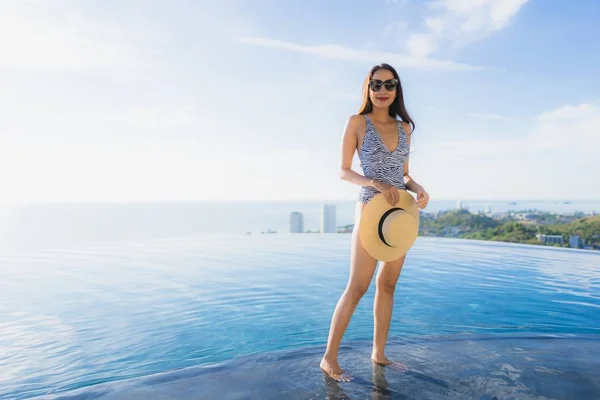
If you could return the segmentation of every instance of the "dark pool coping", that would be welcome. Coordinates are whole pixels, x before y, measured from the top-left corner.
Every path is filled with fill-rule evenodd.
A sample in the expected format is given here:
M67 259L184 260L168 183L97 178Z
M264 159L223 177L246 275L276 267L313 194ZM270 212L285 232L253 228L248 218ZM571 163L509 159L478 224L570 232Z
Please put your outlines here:
M103 383L35 398L60 400L125 399L149 398L160 399L217 398L221 399L310 398L362 398L366 395L377 398L471 398L476 391L479 399L513 398L502 392L520 391L529 397L518 398L544 398L547 390L537 382L546 382L546 375L554 374L548 382L557 384L553 392L579 390L568 388L576 381L583 392L600 396L600 334L507 334L475 334L463 333L388 340L387 355L408 356L404 362L410 367L406 373L400 374L381 367L384 385L377 384L376 372L369 358L372 343L369 339L344 342L340 349L340 364L356 377L352 382L338 383L326 377L317 366L324 350L324 345L297 348L250 355L217 363L199 365L136 378ZM492 357L478 370L447 374L451 370L458 370L487 357ZM525 359L542 356L546 358L537 360L538 364L531 369ZM585 374L584 363L589 363L590 375ZM578 358L569 364L569 357L576 353ZM564 365L564 371L557 370L557 365ZM565 395L554 398L575 398ZM558 376L565 376L562 384ZM441 359L440 366L434 366ZM410 388L412 394L405 393Z

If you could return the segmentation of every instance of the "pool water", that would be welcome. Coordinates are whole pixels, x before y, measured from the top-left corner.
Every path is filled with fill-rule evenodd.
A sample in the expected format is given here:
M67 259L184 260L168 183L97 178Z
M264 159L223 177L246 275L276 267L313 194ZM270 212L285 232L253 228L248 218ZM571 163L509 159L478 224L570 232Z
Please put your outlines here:
M72 398L366 398L486 398L600 398L600 254L594 252L513 244L420 237L408 256L396 290L388 354L410 368L405 374L372 366L368 358L372 338L374 282L356 310L342 344L339 362L357 378L353 382L336 384L325 378L317 367L326 343L331 314L348 280L350 235L344 234L274 234L135 241L91 245L0 256L0 399L42 396Z

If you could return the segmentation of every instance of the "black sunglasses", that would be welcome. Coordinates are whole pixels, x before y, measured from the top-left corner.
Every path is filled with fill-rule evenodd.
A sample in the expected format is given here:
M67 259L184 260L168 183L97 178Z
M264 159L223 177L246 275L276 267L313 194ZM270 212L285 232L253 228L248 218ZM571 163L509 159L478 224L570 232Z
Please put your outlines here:
M396 79L391 79L384 81L379 80L375 80L371 79L369 83L369 86L373 91L378 92L381 88L383 85L387 91L391 91L395 90L398 85L399 81Z

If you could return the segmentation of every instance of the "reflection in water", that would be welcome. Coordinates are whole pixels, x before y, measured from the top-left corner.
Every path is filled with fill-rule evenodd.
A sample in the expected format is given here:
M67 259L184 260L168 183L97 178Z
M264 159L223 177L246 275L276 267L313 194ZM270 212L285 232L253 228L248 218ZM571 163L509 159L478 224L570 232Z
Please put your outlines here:
M334 379L330 377L323 371L324 382L327 389L327 400L343 400L352 399L344 391L341 387L340 383Z
M373 400L387 400L391 399L392 391L388 389L389 385L385 375L387 368L383 366L376 363L372 362L372 378L373 382L372 397Z
M387 400L392 399L392 390L388 389L389 384L385 376L387 368L381 365L372 362L372 383L365 380L359 377L355 377L351 382L352 386L357 385L371 389L371 398L374 400ZM333 379L323 372L324 381L327 389L327 400L343 400L352 399L352 397L348 395L344 389L350 383L346 382L339 382Z
M389 385L385 375L388 368L376 363L372 362L372 384L360 378L356 378L351 382L354 384L358 384L367 387L371 386L371 398L374 400L388 400L392 399L393 390L388 389ZM342 388L349 383L343 382L339 382L333 379L323 372L324 381L327 389L327 400L342 400L353 399Z

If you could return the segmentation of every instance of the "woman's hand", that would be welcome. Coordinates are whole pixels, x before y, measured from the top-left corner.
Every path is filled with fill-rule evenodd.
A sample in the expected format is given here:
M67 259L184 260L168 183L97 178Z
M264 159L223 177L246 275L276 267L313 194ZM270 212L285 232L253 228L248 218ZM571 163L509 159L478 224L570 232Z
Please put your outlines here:
M417 205L422 209L426 208L427 205L429 200L429 194L425 191L423 187L419 185L416 190L415 192L417 196Z
M383 193L386 200L391 206L395 206L399 200L399 194L398 190L395 186L382 182L376 180L372 180L372 184L379 192Z

